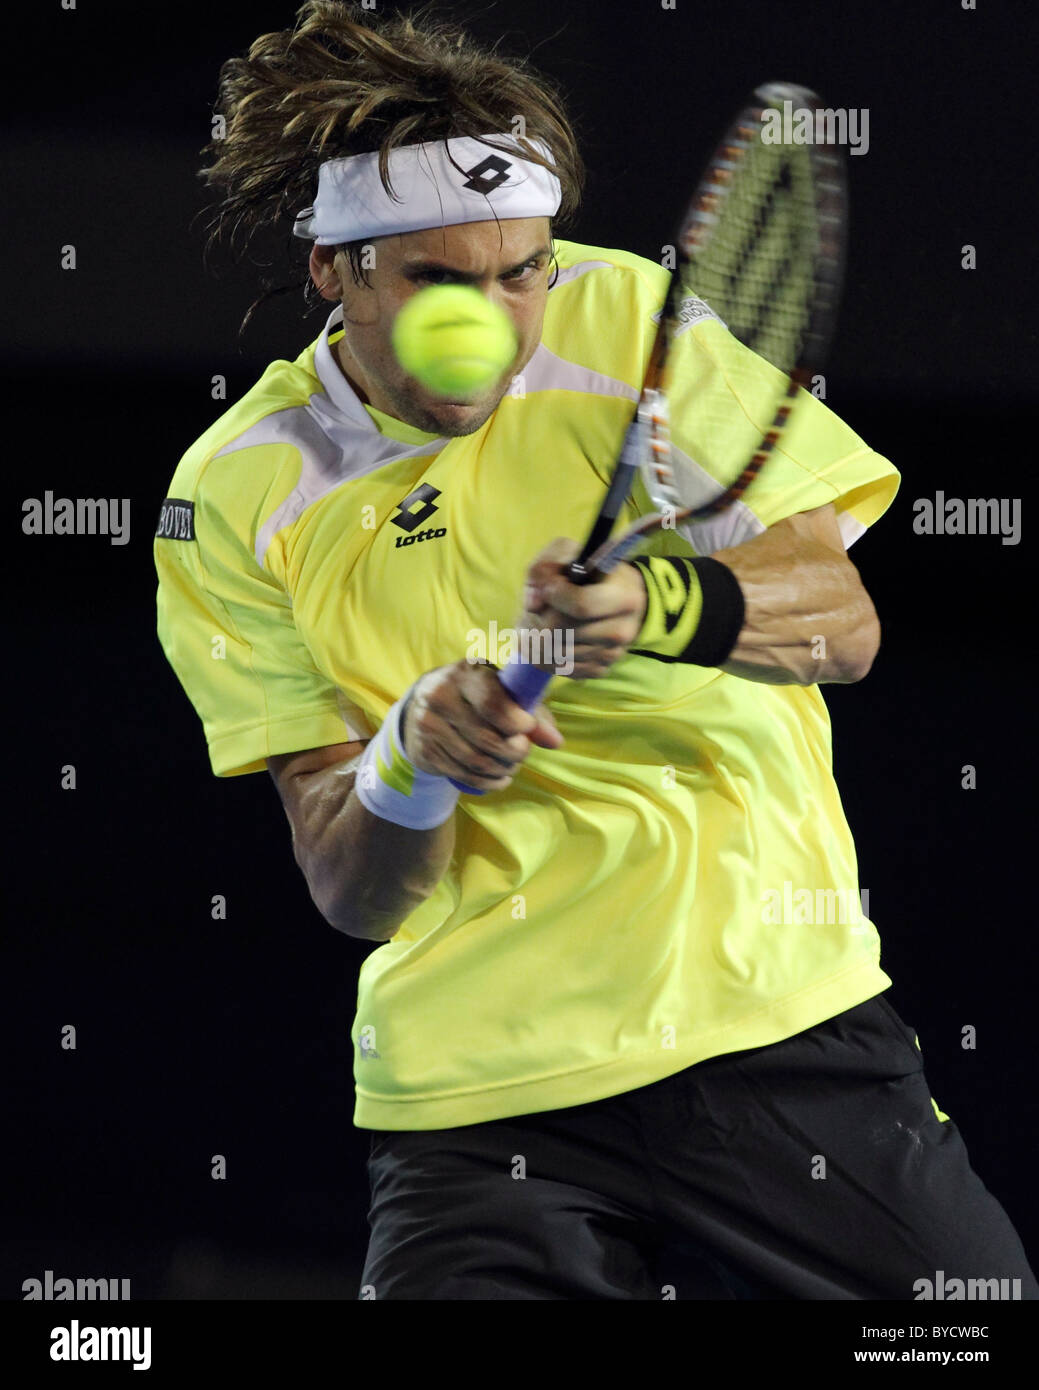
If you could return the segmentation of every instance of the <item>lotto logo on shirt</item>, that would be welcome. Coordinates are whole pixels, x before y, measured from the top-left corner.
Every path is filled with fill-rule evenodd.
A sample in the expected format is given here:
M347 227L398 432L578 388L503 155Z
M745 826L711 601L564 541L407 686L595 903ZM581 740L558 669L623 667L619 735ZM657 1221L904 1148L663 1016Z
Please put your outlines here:
M416 533L416 529L431 518L438 509L433 499L441 495L440 491L428 484L422 484L406 497L398 506L398 514L391 519L393 524L408 532L406 537L397 538L396 543L397 548L446 535L446 527L428 528Z

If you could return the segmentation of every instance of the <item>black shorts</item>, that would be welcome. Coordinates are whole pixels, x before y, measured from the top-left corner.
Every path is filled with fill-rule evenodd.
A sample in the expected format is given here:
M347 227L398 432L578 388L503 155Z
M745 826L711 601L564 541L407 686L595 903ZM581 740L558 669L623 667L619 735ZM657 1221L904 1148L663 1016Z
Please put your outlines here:
M645 1087L580 1106L435 1131L372 1131L369 1162L371 1235L359 1297L382 1299L731 1299L914 1300L926 1292L920 1281L1007 1280L973 1296L1037 1299L1039 1291L1020 1241L1003 1208L973 1171L956 1124L936 1117L914 1033L881 995L784 1041L707 1060Z

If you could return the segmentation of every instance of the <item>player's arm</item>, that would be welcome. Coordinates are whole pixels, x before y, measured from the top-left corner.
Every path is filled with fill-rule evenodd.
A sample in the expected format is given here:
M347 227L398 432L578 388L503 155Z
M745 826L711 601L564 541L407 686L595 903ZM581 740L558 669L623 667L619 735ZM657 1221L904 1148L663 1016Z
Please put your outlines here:
M746 679L775 684L853 683L866 677L880 646L880 627L875 607L845 549L832 504L819 508L786 518L744 544L715 552L712 558L728 567L738 581L744 600L744 620L735 645L721 669Z
M832 504L822 507L786 518L746 543L716 552L710 558L728 569L738 584L742 618L737 637L719 668L746 679L775 684L851 683L865 677L879 648L880 628L875 608L854 565L847 557ZM577 587L564 578L563 563L577 550L572 542L556 541L542 552L528 572L527 621L553 628L571 628L577 635L578 677L603 675L624 648L645 645L646 575L634 564L623 563L599 584ZM732 602L724 587L703 597L704 614L709 603ZM590 665L593 651L603 660L598 671Z
M362 741L274 756L266 760L291 825L294 853L316 905L328 922L347 935L386 942L414 909L431 895L450 863L455 839L453 804L458 795L445 780L450 776L486 792L506 787L533 745L555 749L563 741L546 709L526 712L505 693L493 668L460 661L421 676L408 694L401 726L405 777L388 750L380 762L388 783L368 791L366 806L356 790L357 777L377 767ZM434 817L443 814L439 824L417 830L388 817L396 815L421 819L421 805L399 810L402 786L411 789L413 802L432 797ZM379 805L385 814L373 813L370 804Z
M381 819L368 811L353 792L365 740L274 756L266 759L291 827L294 854L317 908L331 925L350 936L377 941L389 940L405 917L432 892L449 863L454 843L454 818L430 830L414 830Z

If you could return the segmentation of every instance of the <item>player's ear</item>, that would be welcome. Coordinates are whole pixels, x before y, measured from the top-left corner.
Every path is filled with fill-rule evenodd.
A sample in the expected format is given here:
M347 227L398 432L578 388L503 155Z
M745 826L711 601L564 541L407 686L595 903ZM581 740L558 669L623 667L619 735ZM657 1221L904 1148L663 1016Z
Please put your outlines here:
M321 296L327 300L338 301L342 298L342 285L335 263L335 248L320 246L315 243L311 250L309 262L310 275Z

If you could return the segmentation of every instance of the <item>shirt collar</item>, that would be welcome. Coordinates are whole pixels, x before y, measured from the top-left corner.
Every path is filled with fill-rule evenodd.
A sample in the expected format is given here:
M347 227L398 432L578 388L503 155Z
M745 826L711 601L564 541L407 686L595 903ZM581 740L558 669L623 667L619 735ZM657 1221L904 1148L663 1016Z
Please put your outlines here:
M344 374L338 362L334 349L329 342L330 336L342 329L343 307L339 302L330 314L316 348L314 361L316 373L329 399L339 412L352 422L372 433L379 433L376 425Z
M330 314L316 348L314 360L316 373L333 408L352 423L369 433L386 434L402 442L419 443L438 441L439 436L419 429L364 404L360 399L339 364L335 349L328 340L343 328L343 307L341 301Z

